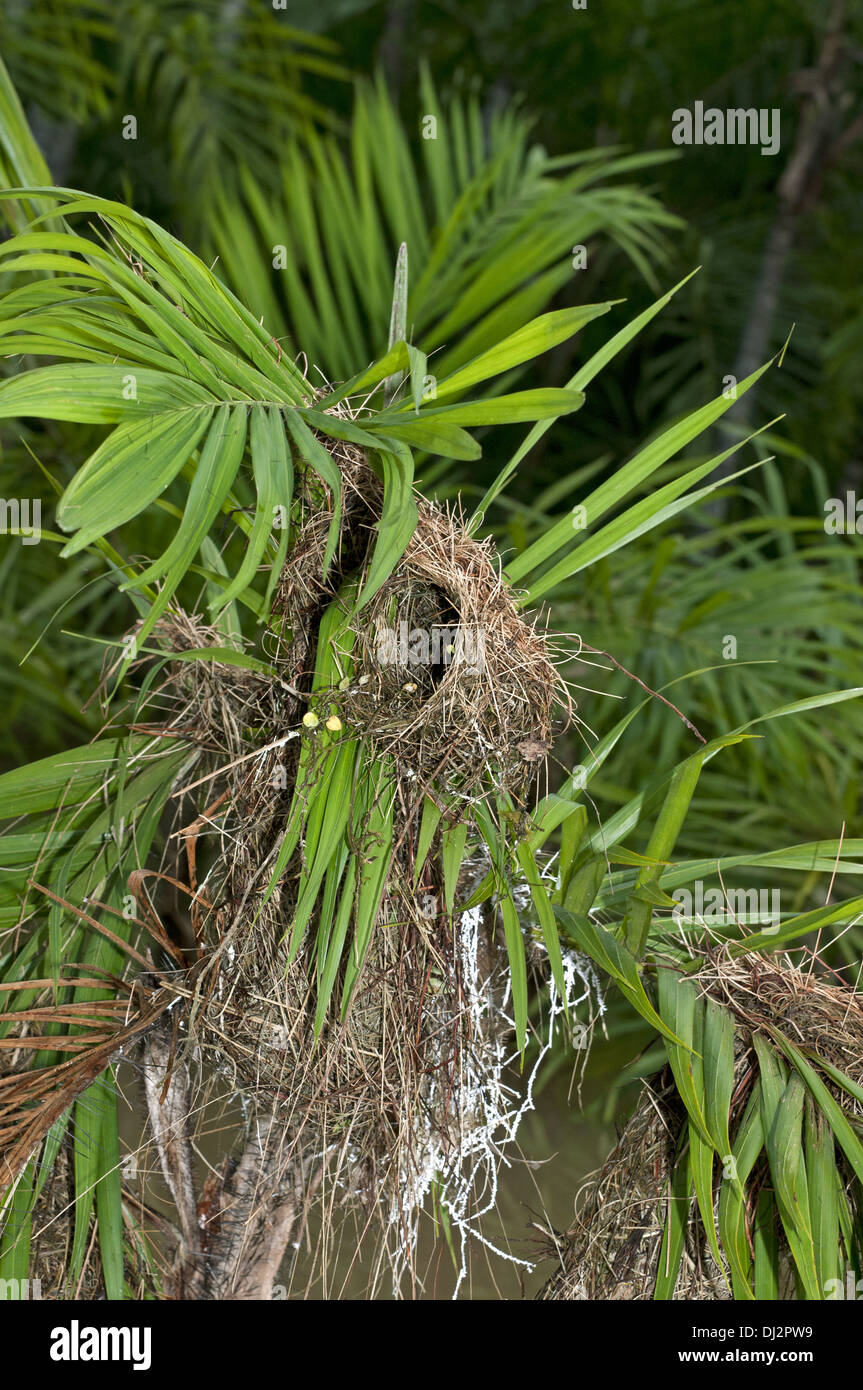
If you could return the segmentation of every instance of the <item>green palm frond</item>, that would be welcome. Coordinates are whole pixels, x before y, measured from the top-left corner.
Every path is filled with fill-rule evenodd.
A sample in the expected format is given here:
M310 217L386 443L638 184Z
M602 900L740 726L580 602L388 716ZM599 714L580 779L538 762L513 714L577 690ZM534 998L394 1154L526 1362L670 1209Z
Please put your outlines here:
M303 89L303 79L343 81L349 73L337 59L335 43L290 26L272 6L225 5L219 0L191 3L187 0L135 0L118 26L117 82L145 134L168 153L175 176L197 188L222 176L225 168L239 163L262 174L270 167L286 138L316 122L330 128L335 123L331 110Z
M119 42L122 27L115 8L106 0L78 0L73 4L66 4L61 0L40 0L40 4L17 3L13 1L0 12L0 52L25 103L37 105L42 112L55 119L82 122L107 112L114 85L110 64L105 62L105 43Z
M313 127L336 129L339 119L311 91L349 78L334 42L289 25L286 14L270 5L225 4L220 0L133 0L120 11L106 0L76 0L72 4L43 0L38 4L10 4L0 16L0 50L24 105L46 139L59 142L65 152L57 158L76 160L78 146L95 142L98 185L120 193L115 181L118 164L124 164L122 188L163 206L166 194L184 205L184 218L195 224L200 205L197 189L220 182L226 168L240 162L263 178L287 142ZM45 185L51 181L44 175L31 182ZM13 185L24 181L19 177L3 181Z
M0 58L0 187L39 186L51 182L48 167L26 120L18 94ZM21 227L37 214L35 206L24 201L20 207L11 202L4 205L2 226L10 222L13 227Z
M291 432L294 443L315 467L314 430L361 445L373 456L400 461L389 472L395 482L407 477L403 444L467 460L480 453L463 426L549 419L578 408L584 397L578 389L526 391L477 402L454 401L465 389L506 372L568 337L608 304L547 315L522 328L438 383L436 395L424 402L420 389L424 362L408 344L396 342L382 360L321 399L267 331L197 258L155 224L116 204L69 192L29 191L54 205L30 229L2 245L2 268L9 276L42 276L11 290L3 299L2 342L4 355L53 356L67 360L14 377L0 385L0 409L6 418L26 416L117 426L85 463L59 500L58 521L73 536L64 553L69 556L98 541L157 501L199 451L183 520L165 554L131 584L140 589L165 576L167 580L141 634L144 641L220 512L239 510L234 488L247 440L247 423L269 410L298 422ZM411 375L413 401L374 408L375 393L396 370ZM72 218L97 215L104 229L99 243L71 231ZM267 468L253 453L252 470L259 489L257 521L268 498ZM39 222L52 217L62 208L63 231L42 232ZM130 494L125 478L135 468L137 488ZM345 402L367 403L346 415Z
M632 156L597 150L554 160L530 140L530 121L510 111L494 115L486 125L477 98L442 103L426 71L421 82L427 117L413 136L406 133L382 81L358 85L347 157L337 138L310 133L302 145L292 144L265 178L242 167L236 192L221 179L211 190L212 212L206 219L208 245L229 282L265 320L290 354L299 352L329 380L339 380L385 351L392 298L392 268L400 243L408 245L411 271L406 317L408 340L430 355L430 372L440 380L529 321L574 277L573 251L600 236L618 245L649 279L665 251L665 232L680 225L651 195L621 177L652 167L663 155Z

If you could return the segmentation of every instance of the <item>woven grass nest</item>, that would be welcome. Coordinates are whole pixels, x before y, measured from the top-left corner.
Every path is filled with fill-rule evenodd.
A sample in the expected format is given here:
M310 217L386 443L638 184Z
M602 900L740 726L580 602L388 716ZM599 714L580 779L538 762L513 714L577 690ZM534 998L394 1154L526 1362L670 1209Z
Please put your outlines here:
M672 1175L687 1117L668 1068L644 1086L635 1109L604 1167L586 1182L576 1198L576 1220L550 1251L558 1266L538 1297L547 1300L652 1300L661 1257L663 1232L668 1215ZM784 957L752 963L720 957L706 961L696 980L707 995L729 1008L738 1023L730 1136L732 1142L758 1076L753 1040L756 1035L771 1043L777 1028L796 1046L835 1066L859 1085L863 1083L863 994L841 983L833 983ZM673 1295L678 1300L730 1300L732 1290L711 1254L693 1195L688 1208L684 1252ZM797 1295L793 1262L778 1221L772 1227L780 1252L777 1298L792 1301ZM751 1226L763 1220L756 1205L758 1192L770 1186L770 1173L763 1153L749 1179ZM860 1121L863 1106L824 1076L825 1084L844 1113ZM840 1168L854 1212L852 1172L838 1149Z
M354 624L359 656L357 672L347 687L321 693L321 704L335 703L347 728L368 740L369 754L391 753L400 761L403 780L465 796L491 771L501 789L522 792L551 745L554 706L567 700L566 689L550 656L546 635L521 617L514 596L502 579L491 542L473 540L459 515L418 497L418 523L401 562ZM330 516L315 497L284 568L275 605L293 635L294 650L280 650L280 662L292 667L303 648L304 635L334 587L321 581ZM342 558L356 558L357 544L364 550L380 512L381 485L358 451L342 444L338 457L343 483Z
M317 624L345 574L366 565L380 508L380 485L357 449L329 442L342 474L341 538L329 576L321 578L333 501L308 477L302 481L302 516L274 595L270 656L278 680L217 662L172 663L157 695L160 730L194 740L200 755L184 773L172 877L188 877L197 956L186 990L177 1057L200 1076L225 1075L267 1123L278 1153L274 1181L317 1190L327 1203L357 1202L378 1214L388 1257L397 1277L412 1258L413 1227L429 1187L467 1169L463 1202L515 1102L503 1078L513 1051L505 952L494 907L448 915L440 873L432 856L414 885L418 810L427 792L448 806L442 826L455 824L488 789L506 790L522 803L551 743L556 706L568 712L564 689L540 631L523 620L487 545L472 539L458 516L418 498L419 522L405 556L354 624L356 668L350 680L309 697ZM302 843L267 902L264 893L285 825L305 731L301 717L317 704L338 709L346 736L362 740L364 760L388 754L396 771L395 853L365 963L347 1015L340 1019L337 988L320 1037L315 1037L314 917L299 955L288 966L286 941L302 867ZM452 641L439 662L415 662L387 638L403 622L412 631L461 625L482 633L481 649ZM180 651L224 643L224 635L176 609L157 629L162 650ZM462 901L487 865L463 864L458 895Z

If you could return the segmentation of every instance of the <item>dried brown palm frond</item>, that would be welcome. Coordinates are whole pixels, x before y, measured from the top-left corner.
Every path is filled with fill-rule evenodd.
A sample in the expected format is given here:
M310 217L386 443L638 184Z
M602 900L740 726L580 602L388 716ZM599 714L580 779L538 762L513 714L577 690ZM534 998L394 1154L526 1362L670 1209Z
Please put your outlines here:
M28 1006L3 1010L3 1021L9 1032L0 1041L3 1070L0 1080L0 1192L12 1187L54 1123L66 1112L72 1102L116 1059L133 1046L179 998L174 985L153 960L116 934L101 920L34 882L30 885L115 946L140 973L127 979L89 963L62 962L57 977L0 984L0 998L12 998L23 993L28 997ZM162 951L178 956L159 923L145 920L143 925ZM67 1059L35 1067L29 1065L34 1054L60 1054ZM110 914L114 910L96 902L92 909ZM69 993L74 997L58 1000L58 993Z

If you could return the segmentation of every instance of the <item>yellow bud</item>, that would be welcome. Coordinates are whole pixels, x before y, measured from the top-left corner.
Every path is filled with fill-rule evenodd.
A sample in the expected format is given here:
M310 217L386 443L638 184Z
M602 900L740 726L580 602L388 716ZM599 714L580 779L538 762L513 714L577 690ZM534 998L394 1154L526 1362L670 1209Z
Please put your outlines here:
M340 732L343 726L342 722L338 716L332 715L326 721L326 728L332 732Z
M303 717L302 722L305 727L309 729L313 729L317 727L320 722L317 715L312 711L308 711Z

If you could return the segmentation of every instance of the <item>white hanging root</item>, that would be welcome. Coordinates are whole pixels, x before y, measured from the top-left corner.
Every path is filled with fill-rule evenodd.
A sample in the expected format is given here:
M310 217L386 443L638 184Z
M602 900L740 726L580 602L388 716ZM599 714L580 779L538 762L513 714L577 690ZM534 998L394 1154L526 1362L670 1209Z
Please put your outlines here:
M435 1106L430 1104L417 1117L411 1161L403 1165L397 1192L387 1219L397 1239L391 1262L396 1295L415 1248L423 1205L430 1190L437 1183L440 1201L460 1242L460 1264L453 1299L457 1296L467 1272L467 1243L471 1236L503 1259L532 1271L534 1265L494 1246L479 1230L480 1219L494 1208L497 1199L499 1167L511 1165L503 1150L513 1142L524 1115L534 1109L533 1088L541 1065L552 1047L557 1020L580 1003L594 999L600 1017L606 1010L590 960L569 949L562 950L566 999L559 997L553 978L549 980L548 1030L528 1078L523 1098L503 1078L519 1052L508 1050L516 1024L506 1011L510 996L509 976L501 1005L495 1004L494 971L484 978L479 963L480 907L462 913L457 926L467 1034L483 1042L478 1049L465 1049L449 1100L449 1111L455 1116L456 1144L448 1143L433 1122Z

